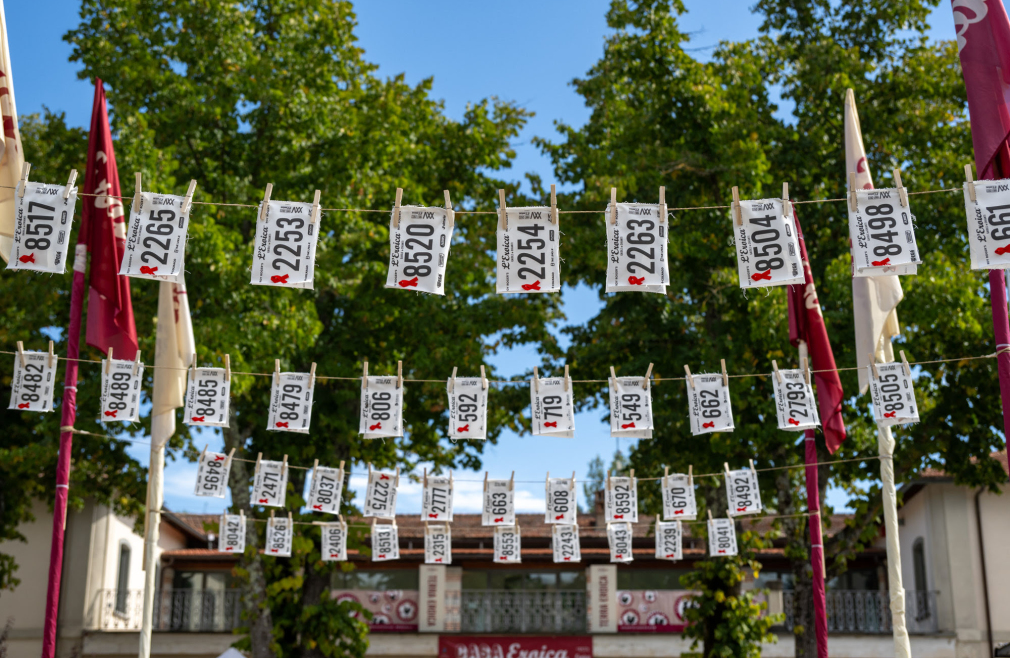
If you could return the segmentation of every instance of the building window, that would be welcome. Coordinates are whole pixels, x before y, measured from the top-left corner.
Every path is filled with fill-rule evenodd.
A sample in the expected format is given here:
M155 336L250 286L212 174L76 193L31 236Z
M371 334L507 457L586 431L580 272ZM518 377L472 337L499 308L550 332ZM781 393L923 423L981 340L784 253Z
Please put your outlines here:
M120 547L117 577L115 611L121 614L126 614L128 605L130 565L131 551L129 544L125 542L121 542Z
M930 613L928 597L928 586L926 568L924 545L924 540L920 537L915 540L913 544L912 551L915 593L914 592L915 616L916 620L919 621L930 617Z

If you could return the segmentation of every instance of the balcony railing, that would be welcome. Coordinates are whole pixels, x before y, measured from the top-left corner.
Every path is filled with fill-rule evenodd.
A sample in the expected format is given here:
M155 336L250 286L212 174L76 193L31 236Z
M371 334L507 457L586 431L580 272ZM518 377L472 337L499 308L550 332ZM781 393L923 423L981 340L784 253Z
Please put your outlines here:
M892 632L888 591L854 590L828 590L826 594L826 608L829 633L888 634ZM936 601L936 591L906 591L905 618L909 633L924 634L937 632ZM784 591L783 595L784 611L786 615L785 627L791 630L794 624L793 613L793 591Z
M461 631L469 633L584 633L586 629L586 593L582 591L527 591L505 590L481 590L477 591L463 591L461 598Z
M224 590L162 590L155 593L153 613L153 630L158 631L191 632L229 632L240 624L241 600L241 591L236 589ZM139 631L141 627L143 607L143 590L101 590L90 614L90 627L97 630L118 631Z

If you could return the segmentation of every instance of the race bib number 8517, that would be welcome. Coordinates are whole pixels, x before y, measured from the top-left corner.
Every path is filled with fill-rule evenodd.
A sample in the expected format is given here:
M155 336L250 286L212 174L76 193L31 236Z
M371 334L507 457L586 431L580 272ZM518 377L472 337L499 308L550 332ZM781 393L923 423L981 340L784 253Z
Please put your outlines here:
M71 227L77 196L77 188L72 188L68 198L64 198L65 186L28 182L24 196L20 194L23 183L18 183L14 193L15 208L13 244L6 269L19 270L29 270L52 273L64 273L66 264Z

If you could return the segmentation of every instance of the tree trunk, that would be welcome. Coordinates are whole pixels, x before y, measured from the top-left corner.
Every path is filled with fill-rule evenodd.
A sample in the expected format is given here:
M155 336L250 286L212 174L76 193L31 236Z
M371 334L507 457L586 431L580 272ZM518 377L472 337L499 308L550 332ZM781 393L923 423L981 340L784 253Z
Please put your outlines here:
M796 658L817 658L817 645L814 625L813 592L811 576L811 567L809 562L793 562L794 587L793 608L794 622L795 654Z

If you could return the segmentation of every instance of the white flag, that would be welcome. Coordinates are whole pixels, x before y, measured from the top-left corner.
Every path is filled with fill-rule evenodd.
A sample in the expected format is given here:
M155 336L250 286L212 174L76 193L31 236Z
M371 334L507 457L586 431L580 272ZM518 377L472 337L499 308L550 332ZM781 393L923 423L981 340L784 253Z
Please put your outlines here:
M618 563L627 563L633 561L632 541L633 535L633 527L631 523L607 523L607 533L610 552L610 561Z
M657 521L655 531L656 544L655 547L655 558L661 560L666 560L675 561L683 559L683 527L681 521L667 522Z
M673 474L662 477L662 490L664 510L663 515L664 520L695 520L697 515L697 506L694 489L693 478L687 474Z
M14 188L19 181L24 163L24 156L19 131L8 39L3 4L0 1L0 113L3 123L3 139L0 143L0 199L0 256L7 262L13 245L15 205Z
M222 514L219 526L219 531L218 552L223 553L242 553L245 547L246 531L246 520L244 515Z
M497 526L494 530L494 563L521 563L521 537L519 525L514 526Z
M425 564L434 564L447 565L452 563L451 542L451 530L448 524L431 524L425 523Z
M482 526L510 526L515 525L514 490L512 483L508 480L486 480L484 495L484 503L482 513Z
M366 491L364 510L364 517L372 517L390 519L395 519L396 501L399 474L377 471L370 471Z
M382 561L399 560L398 528L395 523L391 524L377 524L373 522L371 533L372 562Z
M422 495L422 505L421 520L427 522L445 521L450 523L453 519L453 482L452 477L434 476L428 475L425 479Z
M579 534L577 525L552 525L552 543L553 561L556 563L576 563L581 561Z
M267 524L265 546L265 554L277 557L290 557L292 548L293 538L293 526L291 520L287 517L269 517Z
M607 523L621 521L634 523L638 522L637 478L627 477L608 477L605 488L605 515Z

